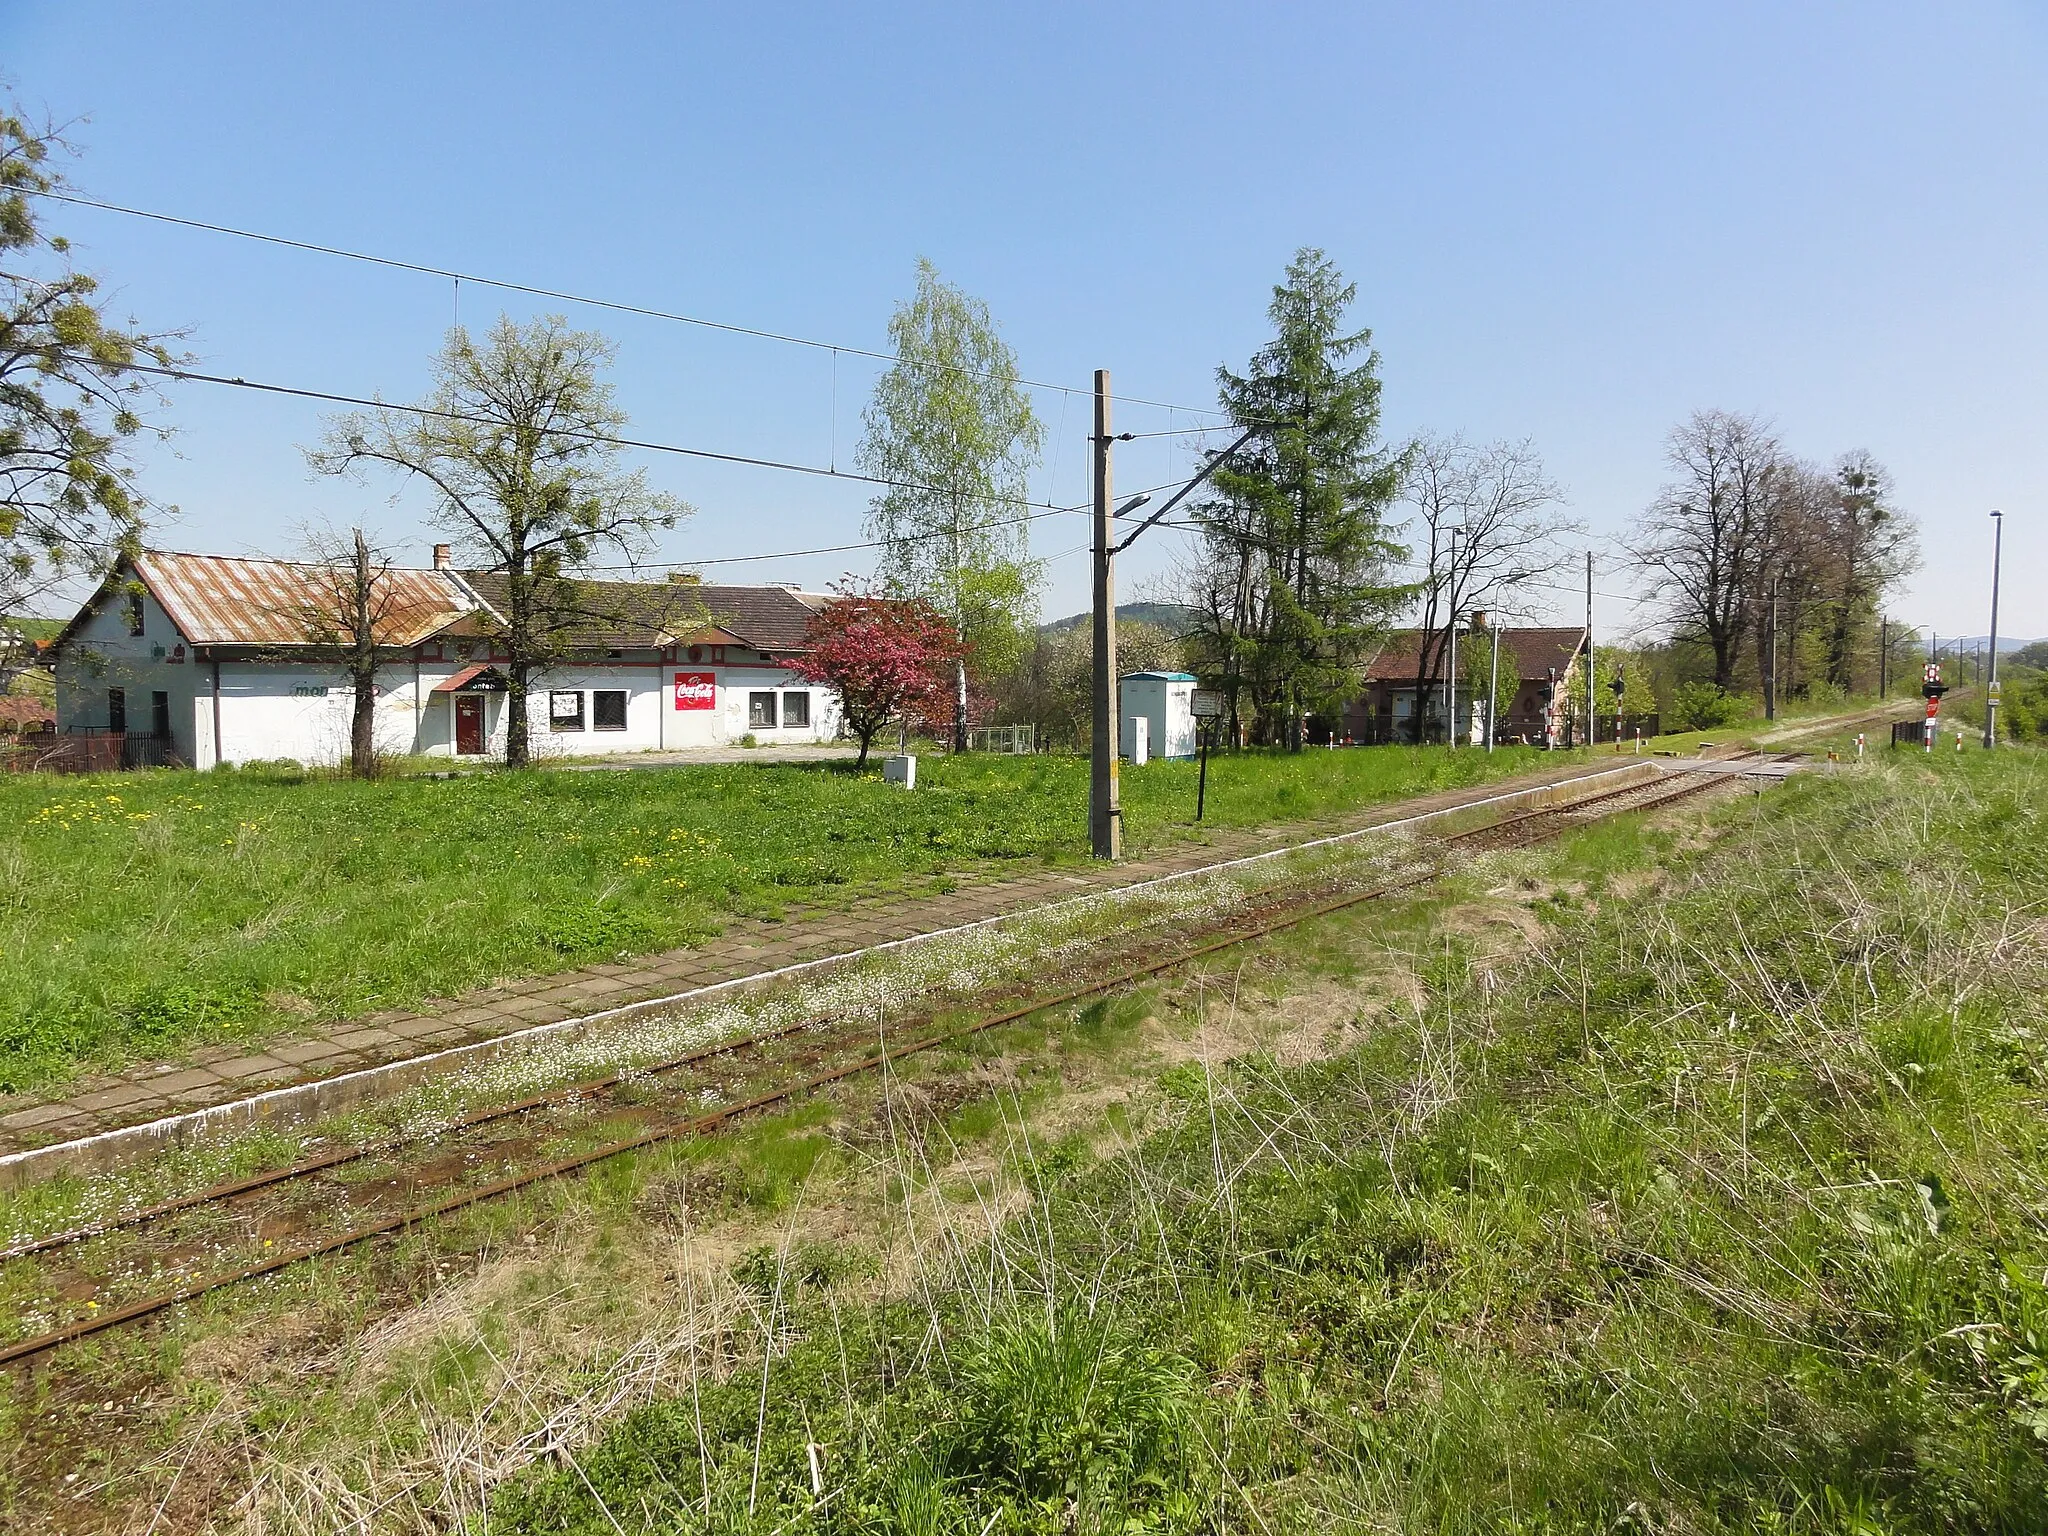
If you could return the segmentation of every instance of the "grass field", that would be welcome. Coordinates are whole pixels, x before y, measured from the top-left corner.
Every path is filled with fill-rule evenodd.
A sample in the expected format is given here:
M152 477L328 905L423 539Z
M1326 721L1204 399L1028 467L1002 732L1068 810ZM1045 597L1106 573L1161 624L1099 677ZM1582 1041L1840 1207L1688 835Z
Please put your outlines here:
M750 764L612 773L552 772L358 783L296 774L171 772L101 778L0 777L0 1089L38 1088L86 1065L169 1054L188 1044L409 1003L496 980L679 945L713 934L727 917L884 887L923 888L947 873L1023 861L1079 859L1085 852L1086 763L1075 758L925 758L918 791L908 795L841 767ZM1378 749L1213 759L1206 820L1218 827L1317 817L1559 761L1527 750ZM1196 793L1192 765L1158 763L1123 775L1127 845L1136 852L1187 833Z
M777 1349L632 1410L564 1467L533 1466L492 1501L495 1536L612 1532L1826 1532L1839 1536L2048 1530L2048 1121L2048 758L2017 751L1927 766L1897 762L1787 787L1725 814L1733 831L1704 853L1614 826L1521 878L1549 886L1541 956L1520 964L1472 943L1470 924L1433 923L1414 954L1420 992L1403 1008L1354 994L1370 1038L1332 1060L1290 1066L1255 1057L1217 1074L1180 1066L1161 1081L1179 1111L1127 1153L1098 1162L1069 1144L1011 1146L1032 1205L985 1248L928 1248L924 1266L872 1304L841 1303L831 1253L762 1251L738 1267ZM1341 975L1361 951L1335 923L1295 946L1297 968Z

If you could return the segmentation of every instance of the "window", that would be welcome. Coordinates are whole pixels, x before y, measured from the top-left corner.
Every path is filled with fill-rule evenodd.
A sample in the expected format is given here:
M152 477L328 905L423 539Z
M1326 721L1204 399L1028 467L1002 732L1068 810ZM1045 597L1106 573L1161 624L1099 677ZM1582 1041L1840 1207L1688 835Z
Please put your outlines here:
M123 733L127 730L125 699L125 691L120 688L109 688L108 693L108 730L113 733Z
M782 693L782 719L785 727L808 728L810 724L810 697L808 692L797 691Z
M552 691L549 696L550 702L549 716L552 730L558 733L583 731L584 727L584 712L583 695L581 691Z
M140 637L145 633L144 610L144 597L141 591L132 591L127 594L126 611L129 634L133 637Z
M598 690L591 693L592 726L597 731L624 731L627 727L627 693L623 690Z
M754 729L775 728L777 724L776 694L771 691L758 691L749 693L749 726Z
M160 740L168 740L172 734L170 705L168 692L156 691L151 694L152 710L152 733Z

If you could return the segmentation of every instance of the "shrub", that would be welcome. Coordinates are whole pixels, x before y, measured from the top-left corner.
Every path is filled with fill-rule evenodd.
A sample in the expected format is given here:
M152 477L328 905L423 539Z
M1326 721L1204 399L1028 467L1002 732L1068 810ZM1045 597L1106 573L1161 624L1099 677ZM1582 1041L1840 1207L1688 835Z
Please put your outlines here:
M1706 682L1690 682L1679 685L1672 696L1672 723L1679 730L1703 730L1727 726L1742 718L1745 712L1745 702L1714 684Z

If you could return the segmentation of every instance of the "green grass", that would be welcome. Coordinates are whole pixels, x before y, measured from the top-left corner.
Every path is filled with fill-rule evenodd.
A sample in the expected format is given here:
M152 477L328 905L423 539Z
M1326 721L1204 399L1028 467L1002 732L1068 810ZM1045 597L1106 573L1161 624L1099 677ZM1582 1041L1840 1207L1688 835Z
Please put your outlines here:
M776 1290L772 1354L627 1413L563 1467L536 1466L497 1494L493 1536L610 1532L1552 1532L1793 1532L1859 1536L2048 1530L2048 944L2048 756L2021 750L1817 776L1725 804L1722 840L1685 855L1643 836L1635 853L1667 861L1663 885L1622 895L1630 846L1609 832L1552 855L1512 855L1503 868L1584 885L1533 958L1507 973L1440 931L1417 954L1429 994L1338 1060L1283 1069L1266 1059L1171 1076L1183 1108L1128 1156L1066 1166L986 1249L936 1253L889 1300L847 1306L793 1273ZM1299 973L1361 917L1318 924L1274 948Z
M793 901L830 902L876 888L929 889L942 873L1084 856L1087 764L1077 758L927 758L914 795L841 767L749 764L611 773L551 772L357 782L292 773L157 773L100 778L0 777L0 1089L41 1088L84 1066L172 1054L198 1041L261 1036L310 1021L411 1004L500 979L672 947L710 936L733 914L778 915ZM1212 759L1206 820L1219 828L1310 818L1560 761L1525 749L1487 754L1392 748ZM1158 763L1122 776L1128 847L1138 852L1187 833L1196 793L1192 765Z

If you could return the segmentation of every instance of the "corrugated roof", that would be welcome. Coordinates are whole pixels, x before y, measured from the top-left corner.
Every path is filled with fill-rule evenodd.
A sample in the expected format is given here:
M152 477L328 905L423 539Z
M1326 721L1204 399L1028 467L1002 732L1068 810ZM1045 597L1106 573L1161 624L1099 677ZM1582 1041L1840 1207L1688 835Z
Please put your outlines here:
M575 580L570 591L576 614L564 638L571 647L621 649L696 643L738 643L770 654L806 650L806 627L816 608L831 600L776 585L723 586L690 582L635 583ZM461 573L480 596L501 612L506 607L507 579L499 570Z
M133 563L133 572L193 645L303 646L320 644L322 630L333 625L346 574L342 568L312 563L145 550ZM475 604L448 571L392 568L379 574L374 629L378 645L405 646L432 636L473 611ZM118 569L109 586L124 580Z
M1525 680L1541 680L1553 666L1562 675L1582 647L1584 628L1503 627L1498 630L1503 654L1513 656L1518 675ZM1363 673L1366 680L1392 683L1413 682L1417 672L1421 632L1415 628L1393 632ZM1461 633L1460 648L1476 643L1490 648L1494 630Z

